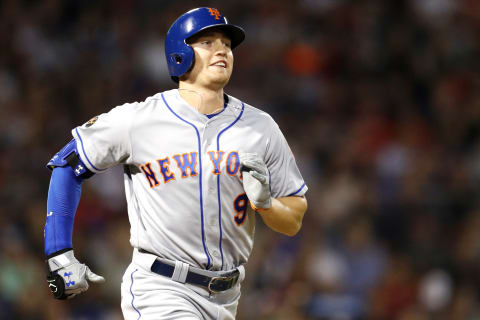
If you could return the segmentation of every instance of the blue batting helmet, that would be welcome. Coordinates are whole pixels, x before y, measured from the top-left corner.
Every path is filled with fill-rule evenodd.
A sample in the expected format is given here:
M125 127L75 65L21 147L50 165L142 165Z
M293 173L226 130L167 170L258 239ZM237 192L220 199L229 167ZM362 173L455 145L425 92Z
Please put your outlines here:
M187 44L187 40L193 36L206 29L215 28L224 31L231 40L231 47L232 49L239 45L245 38L245 33L242 28L228 23L227 19L215 8L201 7L187 12L182 15L172 24L167 33L165 43L165 53L170 76L176 81L192 67L194 62L194 52L192 47Z

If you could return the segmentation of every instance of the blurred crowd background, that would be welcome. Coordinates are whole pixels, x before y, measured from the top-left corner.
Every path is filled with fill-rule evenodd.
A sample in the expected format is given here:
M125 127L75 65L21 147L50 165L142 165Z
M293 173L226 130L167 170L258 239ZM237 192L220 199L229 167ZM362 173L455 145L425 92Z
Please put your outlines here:
M414 320L480 320L480 143L480 86L479 67L480 45L480 2L475 0L287 0L200 1L135 0L97 1L75 0L2 0L0 10L0 319L121 319L119 288L122 274L130 261L129 229L120 168L94 177L84 183L82 199L76 218L74 241L77 258L107 278L107 282L70 301L54 301L46 285L43 246L43 231L50 174L44 164L71 139L70 129L124 102L142 101L155 93L176 87L168 76L162 44L168 27L181 13L198 6L215 6L234 23L245 27L247 39L235 52L235 69L226 92L270 113L284 131L308 186L309 206L301 232L293 238L281 236L257 222L255 250L249 262L237 319Z

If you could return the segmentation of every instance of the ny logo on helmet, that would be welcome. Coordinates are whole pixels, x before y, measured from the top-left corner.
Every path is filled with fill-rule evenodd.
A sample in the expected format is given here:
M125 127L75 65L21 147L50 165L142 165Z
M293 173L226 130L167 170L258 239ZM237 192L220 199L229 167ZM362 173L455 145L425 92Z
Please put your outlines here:
M216 16L215 17L216 20L220 20L221 13L220 15L220 13L217 9L213 8L208 8L209 11L212 16Z

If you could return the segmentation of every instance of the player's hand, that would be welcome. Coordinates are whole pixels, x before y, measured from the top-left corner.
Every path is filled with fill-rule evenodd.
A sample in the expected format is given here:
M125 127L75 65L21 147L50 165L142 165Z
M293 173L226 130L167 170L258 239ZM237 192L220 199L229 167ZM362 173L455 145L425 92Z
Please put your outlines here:
M47 281L50 289L53 295L56 299L70 299L80 293L86 291L89 287L88 282L99 283L105 282L104 278L94 273L84 264L82 264L75 258L72 250L48 259L47 264Z
M266 165L261 157L253 153L240 153L239 155L241 167L241 171L243 176L243 186L248 198L252 205L253 209L257 210L270 208L271 204L271 195L268 170Z

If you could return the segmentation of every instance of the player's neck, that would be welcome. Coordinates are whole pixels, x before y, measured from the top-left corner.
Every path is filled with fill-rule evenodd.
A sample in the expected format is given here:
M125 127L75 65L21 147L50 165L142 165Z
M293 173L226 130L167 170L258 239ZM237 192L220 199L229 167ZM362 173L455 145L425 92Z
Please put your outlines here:
M180 81L179 90L179 94L187 103L198 111L203 114L209 114L216 113L222 110L224 106L223 88L216 90L211 90L206 88L202 88L197 86L194 87Z

